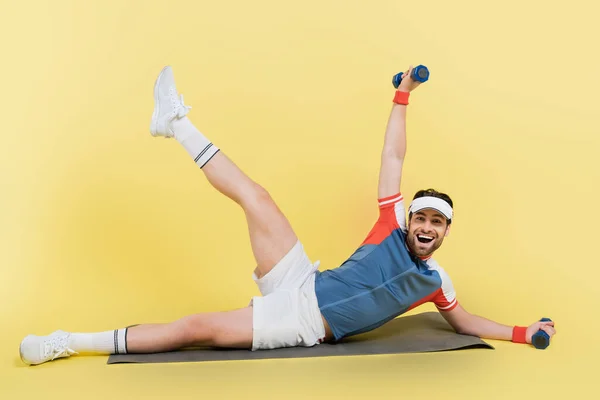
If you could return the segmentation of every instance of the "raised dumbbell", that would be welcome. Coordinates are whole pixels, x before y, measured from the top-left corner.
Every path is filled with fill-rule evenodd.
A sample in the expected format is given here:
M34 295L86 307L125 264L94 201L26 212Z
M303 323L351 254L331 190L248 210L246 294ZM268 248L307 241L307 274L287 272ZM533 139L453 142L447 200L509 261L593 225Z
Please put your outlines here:
M544 349L548 347L550 343L550 338L548 334L544 331L540 329L540 330L533 335L532 336L532 344L535 348L540 349ZM548 318L543 318L539 321L542 322L547 322L552 320Z
M422 83L427 81L429 78L429 70L424 65L420 65L412 69L411 78L414 80ZM392 80L393 86L397 89L399 86L404 74L403 72L394 75Z

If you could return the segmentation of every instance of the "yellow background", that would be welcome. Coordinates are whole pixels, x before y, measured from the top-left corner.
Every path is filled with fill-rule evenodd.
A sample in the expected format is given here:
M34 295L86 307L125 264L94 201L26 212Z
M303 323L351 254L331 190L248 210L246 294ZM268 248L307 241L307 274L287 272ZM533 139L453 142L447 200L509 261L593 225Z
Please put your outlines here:
M376 1L107 1L2 1L0 23L2 42L0 197L0 399L52 396L63 398L457 398L579 398L597 392L598 324L598 244L599 122L598 6L592 1ZM401 190L409 200L417 189L433 187L451 194L457 214L452 232L436 256L452 278L462 305L469 311L503 323L527 325L544 316L555 319L558 333L546 352L508 342L490 341L496 351L477 350L430 354L269 361L105 366L106 357L78 357L26 368L18 358L18 343L29 333L46 334L54 330L101 331L136 323L169 321L191 313L241 307L258 292L250 278L253 261L242 210L213 189L177 142L149 136L153 82L163 65L173 65L179 89L193 108L189 118L214 142L272 194L293 225L311 257L322 261L322 268L334 268L346 259L366 235L377 215L376 194L380 148L393 94L391 76L411 65L427 64L432 78L412 94L408 117L408 153Z

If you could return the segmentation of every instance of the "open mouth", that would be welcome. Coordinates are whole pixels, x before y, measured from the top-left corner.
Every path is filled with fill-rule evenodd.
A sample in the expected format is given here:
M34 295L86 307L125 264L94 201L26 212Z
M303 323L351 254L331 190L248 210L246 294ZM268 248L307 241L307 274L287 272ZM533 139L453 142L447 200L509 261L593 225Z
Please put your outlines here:
M417 235L417 240L421 243L422 243L426 244L431 242L435 239L431 236L423 235Z

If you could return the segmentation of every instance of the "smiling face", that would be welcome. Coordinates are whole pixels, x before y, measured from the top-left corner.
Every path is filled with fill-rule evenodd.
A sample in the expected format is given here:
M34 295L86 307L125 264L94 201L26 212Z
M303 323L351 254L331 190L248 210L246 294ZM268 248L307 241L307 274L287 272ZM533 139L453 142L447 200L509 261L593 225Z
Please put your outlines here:
M407 244L412 253L422 258L428 257L436 250L440 247L445 237L449 235L450 225L444 216L436 210L432 209L423 209L411 215L408 226L407 240Z

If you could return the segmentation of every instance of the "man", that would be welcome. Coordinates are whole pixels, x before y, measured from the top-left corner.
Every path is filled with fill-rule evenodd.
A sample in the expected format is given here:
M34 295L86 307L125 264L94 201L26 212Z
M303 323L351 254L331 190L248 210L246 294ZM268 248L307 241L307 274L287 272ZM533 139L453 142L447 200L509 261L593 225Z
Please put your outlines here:
M453 217L453 202L447 195L432 190L418 191L409 208L407 226L403 196L399 191L406 146L406 117L409 94L421 84L411 79L412 66L405 74L395 96L385 135L378 189L380 215L372 230L353 255L341 267L322 272L318 270L319 262L312 263L288 221L265 189L245 175L222 151L196 129L187 116L189 110L176 88L172 69L166 66L158 76L154 89L155 106L151 123L151 135L177 139L206 176L213 187L240 205L246 216L251 244L257 265L253 275L262 295L254 297L247 307L229 311L191 315L170 323L142 325L96 333L70 333L58 330L47 336L28 335L20 344L21 359L28 364L37 364L78 353L116 354L161 352L196 346L243 348L254 350L298 346L308 347L369 331L425 302L433 302L443 316L457 332L487 338L531 343L531 336L540 329L552 336L556 333L552 322L537 322L527 327L506 326L468 313L459 305L449 276L431 257L449 233Z

